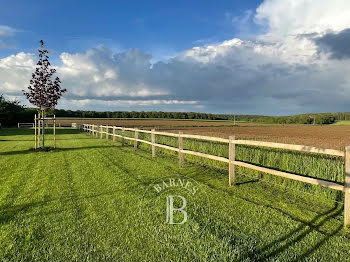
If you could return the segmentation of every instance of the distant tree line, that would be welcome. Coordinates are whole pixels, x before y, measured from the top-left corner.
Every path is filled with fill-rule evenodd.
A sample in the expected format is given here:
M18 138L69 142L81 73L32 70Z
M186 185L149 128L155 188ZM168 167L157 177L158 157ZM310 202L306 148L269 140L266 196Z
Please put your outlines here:
M328 113L306 114L287 116L272 116L250 115L217 114L190 112L173 112L151 111L113 111L115 112L107 111L103 112L95 111L84 111L80 110L74 111L70 110L56 109L55 111L56 117L83 118L146 118L163 119L187 119L218 120L245 121L249 122L273 124L331 124L337 121L344 120L350 120L350 112L342 113ZM31 108L26 108L17 101L11 101L7 100L0 94L0 123L4 126L13 126L20 122L33 122L34 116L37 112L37 109Z
M188 112L174 112L152 111L116 111L112 112L108 111L104 112L92 111L82 111L60 110L56 110L56 117L68 117L91 118L149 118L172 119L192 119L215 120L232 120L236 119L236 121L248 121L262 116L257 115L238 115L234 117L234 115L226 114L212 114L208 113Z
M261 117L254 119L254 122L260 123L277 124L319 124L317 125L324 124L332 124L339 120L343 120L346 119L346 115L348 115L348 119L350 119L350 113L320 113L318 114L304 114L289 116L277 116ZM345 116L343 115L346 114Z
M151 111L118 111L112 112L108 111L104 112L92 111L86 111L56 110L56 116L61 117L95 118L149 118L172 119L191 119L214 120L231 120L261 123L280 124L331 124L340 120L350 120L350 112L342 113L327 113L303 114L288 116L273 116L251 115L216 114L192 112L173 112Z
M0 122L2 126L11 126L16 124L19 122L33 122L33 118L36 111L36 110L31 109L27 109L20 105L19 101L15 100L13 101L7 100L2 96L4 95L0 95Z

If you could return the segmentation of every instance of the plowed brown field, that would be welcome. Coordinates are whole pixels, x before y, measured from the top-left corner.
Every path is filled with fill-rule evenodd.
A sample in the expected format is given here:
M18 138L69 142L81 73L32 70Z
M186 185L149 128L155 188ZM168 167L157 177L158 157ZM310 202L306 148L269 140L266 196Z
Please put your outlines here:
M236 139L250 139L263 141L278 142L292 144L296 144L343 150L345 146L350 146L350 126L339 126L327 125L321 126L299 125L270 125L258 126L250 125L252 126L243 125L245 126L225 127L207 127L185 128L180 128L168 130L174 132L182 131L185 133L212 136L226 138L232 135L236 135Z
M350 126L341 126L331 125L317 126L307 125L274 125L247 123L240 123L234 127L233 122L225 121L203 121L181 120L124 120L92 119L81 119L77 120L71 119L69 120L58 120L58 123L66 124L77 123L84 123L121 126L130 127L143 127L147 129L154 127L159 130L171 132L177 132L182 131L185 133L227 138L231 135L235 135L237 139L250 139L264 141L278 142L292 144L297 144L344 150L344 146L350 146Z

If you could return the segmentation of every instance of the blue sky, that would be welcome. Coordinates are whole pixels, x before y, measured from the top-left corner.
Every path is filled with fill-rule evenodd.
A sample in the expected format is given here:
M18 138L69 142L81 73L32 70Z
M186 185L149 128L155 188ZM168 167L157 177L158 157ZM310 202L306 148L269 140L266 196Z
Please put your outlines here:
M130 48L138 48L151 53L157 58L167 57L197 45L219 42L238 36L240 32L231 21L231 17L238 17L248 10L254 10L259 5L259 1L214 1L186 1L67 1L13 1L0 1L0 25L6 25L20 31L9 42L17 48L24 51L34 51L37 46L37 39L44 39L49 47L57 52L79 52L100 44L107 45L115 51L124 50ZM3 57L11 54L14 50L6 49L0 49L0 55Z
M50 52L50 56L64 87L69 90L60 101L58 107L76 110L196 111L201 112L280 115L310 112L349 111L350 82L350 2L346 0L320 0L316 2L307 0L215 1L73 1L0 1L0 93L11 99L18 99L25 105L30 106L21 93L27 87L37 59L38 40L43 39Z

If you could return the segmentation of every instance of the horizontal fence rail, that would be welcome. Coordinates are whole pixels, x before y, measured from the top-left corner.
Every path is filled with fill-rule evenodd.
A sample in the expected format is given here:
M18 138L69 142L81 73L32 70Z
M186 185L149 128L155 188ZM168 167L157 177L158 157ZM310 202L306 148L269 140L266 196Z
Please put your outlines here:
M121 138L123 146L125 140L134 141L134 147L137 151L137 142L148 144L152 146L152 156L155 157L155 148L158 147L173 151L178 152L179 156L179 166L182 167L183 163L183 154L192 155L222 162L229 164L229 185L235 185L235 175L234 166L240 166L246 168L281 177L328 188L345 192L344 205L344 227L350 227L350 147L346 147L345 152L338 150L321 148L309 146L277 143L261 141L243 140L236 140L234 136L230 136L229 139L214 137L186 134L179 132L179 134L167 132L162 132L153 130L145 130L134 128L127 128L115 126L96 125L86 124L80 125L72 122L72 128L76 128L92 134L97 137L99 133L101 139L105 135L107 140L111 136L115 142L115 137ZM263 147L303 152L341 157L345 159L344 163L345 173L345 181L344 185L320 179L299 175L260 166L235 160L235 145L243 145L259 147ZM229 158L183 149L183 138L223 143L228 143ZM175 147L156 143L156 135L178 138L178 147ZM139 133L151 134L151 142L137 138ZM125 131L135 132L135 137L129 137L125 136ZM115 133L116 130L121 130L121 135ZM109 130L113 130L112 134Z

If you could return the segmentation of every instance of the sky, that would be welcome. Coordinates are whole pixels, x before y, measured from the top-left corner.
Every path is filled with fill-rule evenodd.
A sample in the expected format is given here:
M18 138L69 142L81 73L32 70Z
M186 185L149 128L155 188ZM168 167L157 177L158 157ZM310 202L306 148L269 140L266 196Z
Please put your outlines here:
M133 1L6 1L0 0L0 93L9 99L16 99L30 107L21 91L27 87L38 58L37 53L40 38L44 40L46 46L50 51L50 60L67 91L56 108L76 110L117 111L189 111L214 113L284 115L303 113L349 111L350 79L350 0L303 0L189 1Z

